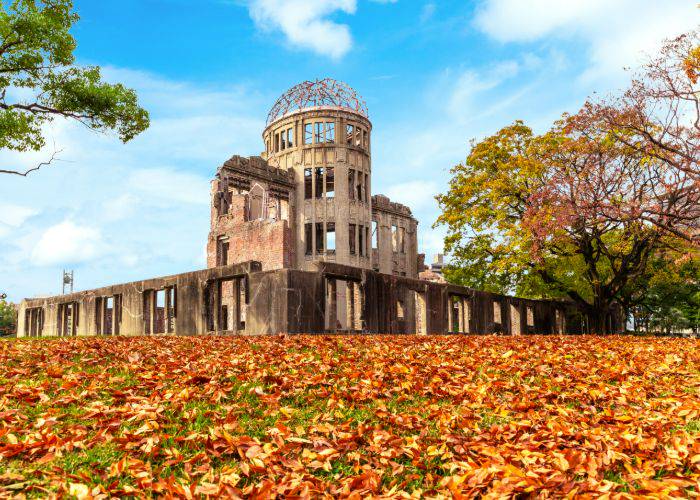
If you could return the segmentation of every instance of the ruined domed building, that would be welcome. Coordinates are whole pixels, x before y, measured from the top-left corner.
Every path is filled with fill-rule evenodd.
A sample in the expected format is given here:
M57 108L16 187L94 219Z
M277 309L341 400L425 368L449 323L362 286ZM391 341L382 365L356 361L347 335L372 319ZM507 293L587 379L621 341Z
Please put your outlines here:
M417 247L417 223L409 208L372 191L372 125L364 100L352 89L338 80L325 79L298 84L280 97L270 110L262 137L264 150L259 157L233 156L219 167L211 186L211 225L207 245L207 269L47 298L24 300L20 307L18 336L194 334L248 334L349 332L404 333L503 333L507 334L577 332L585 325L571 304L558 301L536 301L492 294L433 280L418 279L425 266Z

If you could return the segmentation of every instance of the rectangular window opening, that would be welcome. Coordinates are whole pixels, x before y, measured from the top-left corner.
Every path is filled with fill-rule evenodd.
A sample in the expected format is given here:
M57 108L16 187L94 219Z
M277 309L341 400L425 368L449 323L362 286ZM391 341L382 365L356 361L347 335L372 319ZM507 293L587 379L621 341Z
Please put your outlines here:
M312 168L304 168L304 186L305 199L311 199L313 191L312 190L313 187L312 182L313 182L312 175Z
M75 336L77 333L77 329L79 325L79 304L75 302L60 304L58 310L58 332L59 336Z
M312 223L305 223L305 255L313 255L312 229Z
M335 123L333 122L326 122L325 125L325 142L328 143L334 143L335 141Z
M328 167L326 170L326 198L334 198L335 192L334 171L334 167Z
M316 254L323 254L324 248L324 224L321 222L316 222Z
M313 140L313 127L312 123L305 123L304 126L304 143L305 145L312 144Z
M324 175L324 171L325 171L324 167L315 167L315 198L323 198Z
M287 147L289 148L293 147L294 143L293 134L293 128L289 128L288 130L287 128Z
M348 145L352 145L354 133L354 126L350 124L346 124L346 144Z
M356 224L349 224L349 251L350 255L355 255L356 253Z
M336 243L335 222L326 222L326 254L335 254L336 248Z
M229 241L228 237L220 236L217 240L217 251L216 266L224 266L228 264Z
M26 337L41 337L43 333L44 315L44 310L41 306L36 308L30 308L25 311L25 320L24 333Z
M324 141L324 135L323 122L318 122L314 123L314 125L315 129L314 140L315 143L323 143Z
M105 301L104 318L104 335L113 335L114 313L114 297L107 297Z
M396 305L397 311L397 320L401 320L405 319L405 306L404 302L400 299L397 299Z
M348 177L349 199L354 201L355 197L355 171L351 168L348 173Z
M165 313L165 290L161 289L155 291L155 300L154 319L153 334L160 334L165 333L165 320L166 322Z
M398 252L398 226L394 224L393 226L392 224L392 249L394 253Z
M372 222L372 249L378 249L378 223L375 219Z
M228 331L234 329L234 314L237 310L237 302L238 298L237 281L235 278L227 278L218 281L218 308L217 313L218 315L217 322L218 320L217 331Z

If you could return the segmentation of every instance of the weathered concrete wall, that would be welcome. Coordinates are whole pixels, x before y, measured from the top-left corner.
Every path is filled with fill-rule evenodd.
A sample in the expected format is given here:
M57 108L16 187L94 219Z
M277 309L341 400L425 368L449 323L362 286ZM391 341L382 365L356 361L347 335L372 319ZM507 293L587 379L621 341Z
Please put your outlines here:
M228 265L251 261L260 261L263 271L293 267L294 262L293 224L294 202L294 187L293 172L271 167L260 157L243 158L235 155L221 167L212 183L211 194L211 228L207 243L207 266L211 268L222 265Z
M44 312L44 323L41 336L55 336L59 335L58 322L58 309L63 304L78 303L78 322L75 334L79 336L93 335L96 333L95 302L96 297L108 297L121 296L123 307L119 335L142 335L146 333L144 292L152 290L162 290L167 287L175 287L177 306L175 321L175 333L185 335L207 333L207 314L212 312L207 310L207 289L217 280L224 278L246 277L259 271L261 267L257 261L241 264L220 267L159 278L133 282L65 295L38 299L24 299L20 305L18 331L18 336L25 336L29 326L25 325L27 309L42 308ZM284 325L273 325L279 330ZM268 333L267 330L254 333Z
M373 269L381 273L390 274L415 278L422 269L418 267L417 220L413 217L409 208L398 203L391 202L385 195L374 195L372 199L372 218L376 225L377 234L376 241L376 248L372 247L372 255Z
M316 261L336 262L356 267L371 268L371 251L366 236L371 225L371 123L365 116L346 108L324 106L290 113L269 124L262 133L266 148L263 156L272 165L282 169L293 169L295 182L293 240L295 247L295 269L312 270ZM327 236L330 223L334 226L335 245L331 244ZM356 229L361 226L363 230L362 243ZM355 226L355 234L350 234L350 224ZM317 234L316 226L321 225L322 230ZM333 187L330 191L331 170ZM312 230L307 233L307 223ZM351 239L355 250L351 250Z
M63 317L63 335L95 335L98 329L99 302L111 297L121 305L121 313L113 311L111 315L120 335L141 335L153 332L186 335L213 333L252 335L283 333L319 333L343 331L401 334L424 333L527 334L582 333L580 312L570 302L529 300L482 292L463 287L374 272L370 270L333 263L317 262L313 271L285 269L263 271L260 262L249 262L102 288L55 297L25 300L20 304L18 336L30 336L34 331L40 336L59 336L59 319ZM65 328L67 305L75 312L75 328ZM162 306L157 299L165 292L166 297ZM35 324L37 316L42 318L43 325ZM172 290L172 298L168 298L167 290ZM170 316L173 327L167 327Z

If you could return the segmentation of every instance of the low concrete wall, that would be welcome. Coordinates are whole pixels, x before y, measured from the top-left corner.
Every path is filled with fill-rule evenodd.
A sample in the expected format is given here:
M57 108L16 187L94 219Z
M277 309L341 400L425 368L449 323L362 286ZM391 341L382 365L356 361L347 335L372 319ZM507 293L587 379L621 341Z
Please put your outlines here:
M370 270L330 263L317 262L315 272L286 269L262 272L260 263L255 261L106 287L59 296L21 301L19 313L18 336L94 335L117 327L99 327L106 313L98 306L109 297L117 297L121 312L110 310L108 323L118 323L118 335L143 335L150 331L186 335L213 333L254 335L282 333L323 333L339 331L342 321L336 321L338 312L353 314L343 331L396 334L429 333L524 334L583 333L582 317L572 303L549 300L532 300L499 295L458 286L378 273ZM153 291L173 289L173 299L162 307L157 304ZM353 293L342 294L343 306L331 311L337 304L336 286L332 283L348 284ZM73 327L66 328L66 304L74 304L75 318ZM240 293L223 296L222 282L235 283Z

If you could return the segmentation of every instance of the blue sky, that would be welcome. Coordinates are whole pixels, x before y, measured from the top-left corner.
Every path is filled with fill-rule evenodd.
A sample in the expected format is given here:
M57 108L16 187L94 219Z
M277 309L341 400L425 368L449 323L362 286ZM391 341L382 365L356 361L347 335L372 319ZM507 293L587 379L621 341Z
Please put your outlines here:
M202 268L209 221L209 181L220 164L234 154L253 155L262 151L261 133L268 109L282 92L300 81L328 76L347 82L365 97L373 125L373 191L410 205L419 220L419 249L429 255L441 251L443 230L430 228L439 212L432 196L446 189L450 167L464 159L470 139L483 137L520 118L541 132L564 112L575 112L591 93L606 94L624 86L630 77L624 67L633 68L664 39L697 27L699 11L694 0L481 0L473 2L405 0L387 1L355 0L74 0L81 19L75 29L78 63L102 65L106 78L135 88L152 118L152 128L125 146L112 136L97 134L75 124L57 120L46 131L49 146L43 151L26 155L0 152L2 165L19 168L45 160L56 147L62 161L26 178L0 177L0 287L13 299L60 292L61 269L75 269L77 290Z

